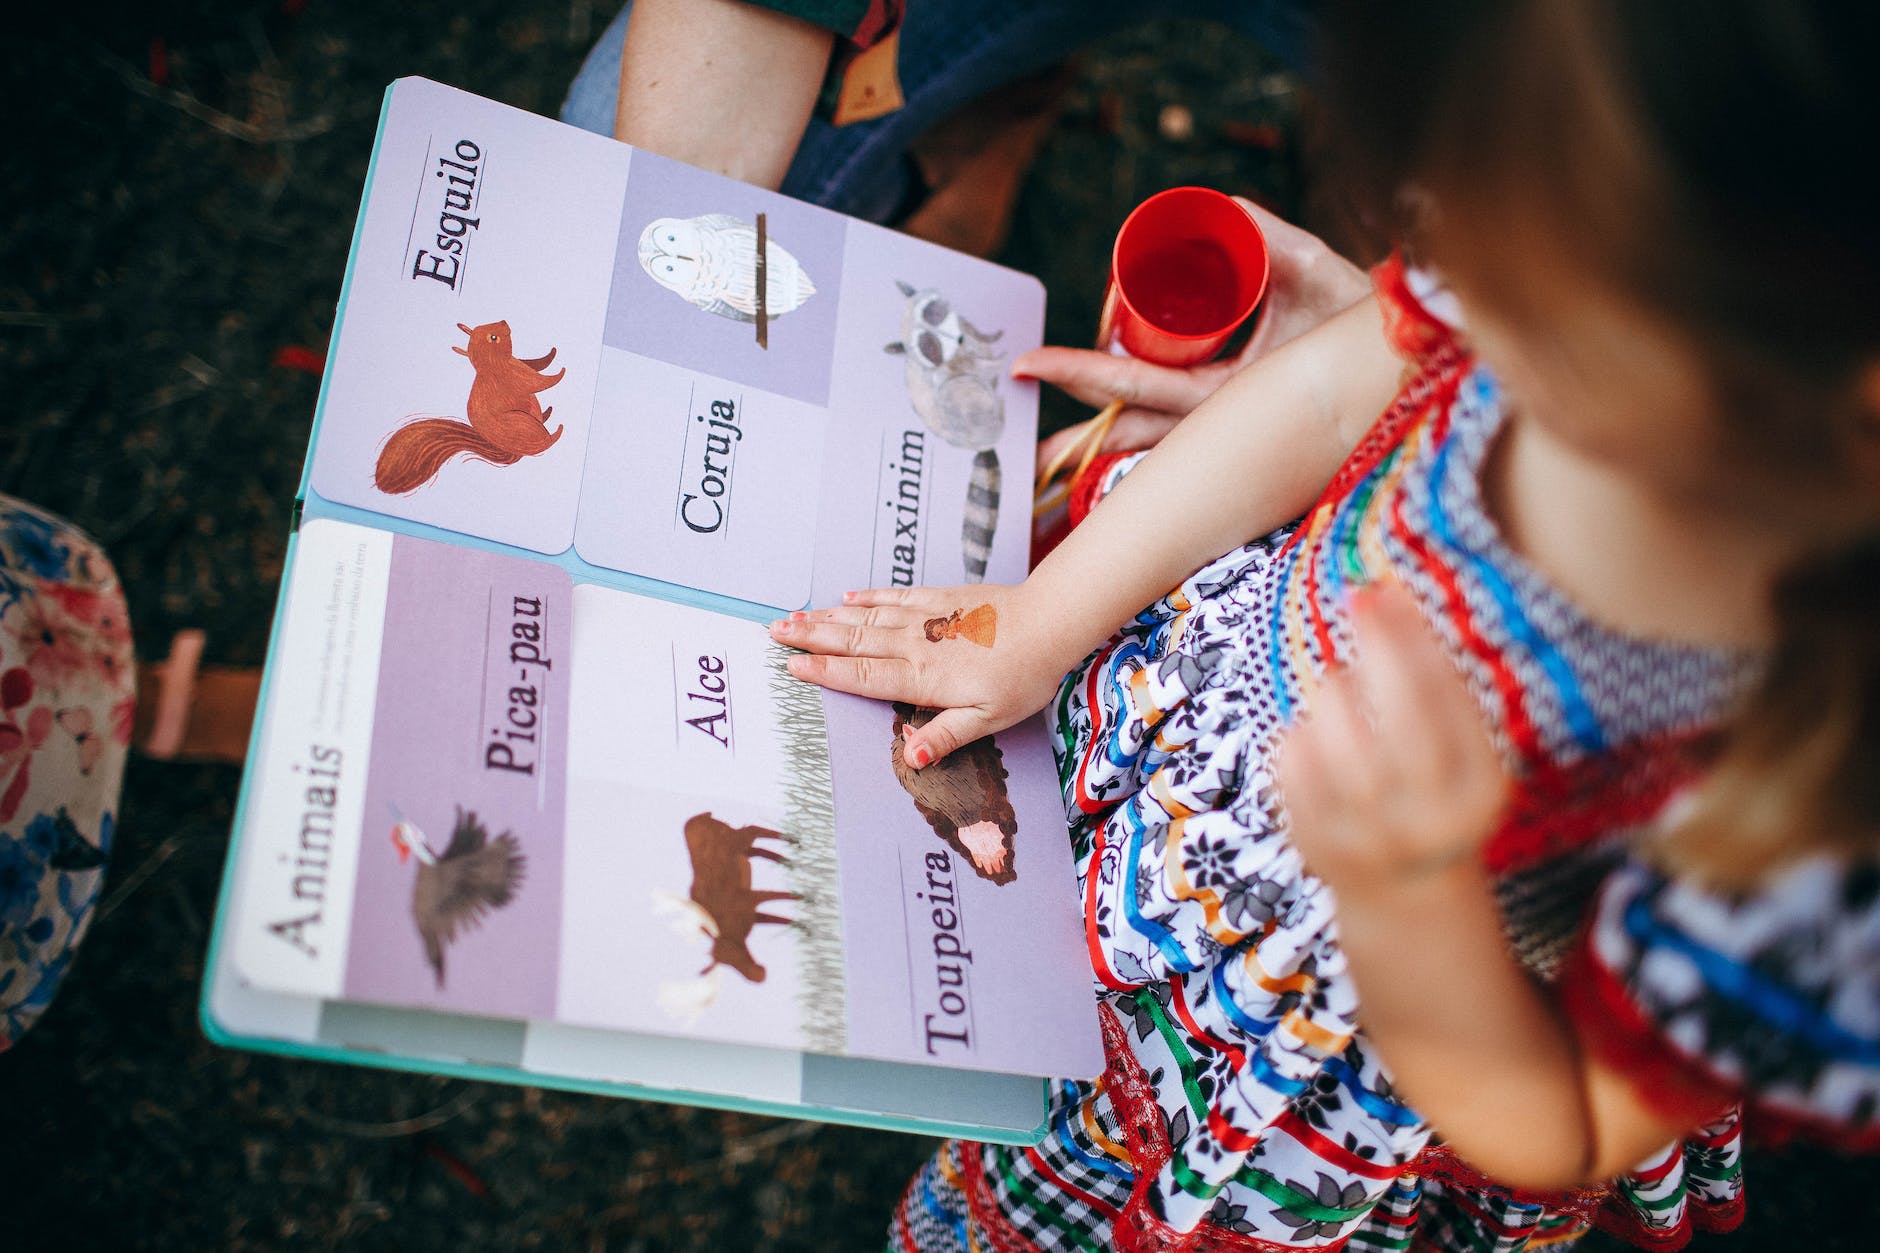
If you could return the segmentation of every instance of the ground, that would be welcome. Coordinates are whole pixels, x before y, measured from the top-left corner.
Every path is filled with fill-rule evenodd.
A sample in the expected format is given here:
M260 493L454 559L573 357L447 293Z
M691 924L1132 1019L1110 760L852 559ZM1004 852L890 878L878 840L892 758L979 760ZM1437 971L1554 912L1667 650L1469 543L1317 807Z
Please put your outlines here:
M67 515L105 543L125 582L141 656L160 657L177 628L206 627L212 660L252 665L262 658L318 382L305 364L324 353L383 88L394 76L425 75L538 112L552 113L583 50L611 13L589 0L391 6L293 0L96 5L79 2L10 18L0 63L9 132L0 166L0 488ZM233 768L132 762L106 895L81 958L52 1012L0 1065L0 1244L9 1249L325 1249L860 1250L878 1247L891 1201L932 1143L914 1137L262 1057L217 1049L201 1037L195 1007L238 776ZM1299 158L1297 83L1248 45L1201 24L1150 25L1095 46L1082 60L1060 124L1026 186L1003 260L1046 280L1054 342L1086 343L1094 322L1109 241L1129 206L1162 187L1195 181L1255 195L1297 214L1310 165ZM1699 1242L1705 1251L1868 1248L1876 1209L1869 1165L1806 1152L1760 1152L1751 1159L1751 1223L1740 1236ZM1054 426L1083 415L1058 397L1046 409ZM1824 1198L1862 1195L1854 1213Z

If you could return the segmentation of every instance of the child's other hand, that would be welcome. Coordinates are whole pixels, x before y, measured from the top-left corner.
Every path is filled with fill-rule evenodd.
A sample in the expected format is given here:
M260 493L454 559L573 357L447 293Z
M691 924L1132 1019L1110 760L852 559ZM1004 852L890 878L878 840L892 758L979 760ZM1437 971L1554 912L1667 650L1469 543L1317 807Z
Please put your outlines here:
M1287 733L1278 753L1276 772L1296 845L1311 870L1341 891L1359 893L1376 888L1404 888L1470 861L1497 824L1507 796L1507 780L1478 705L1402 586L1392 583L1358 592L1351 607L1356 661L1327 673L1306 717Z
M1179 420L1241 369L1370 294L1371 282L1363 271L1331 250L1321 239L1243 198L1240 202L1254 215L1267 241L1270 260L1269 284L1253 335L1238 356L1185 369L1165 367L1100 351L1049 346L1024 353L1012 364L1013 375L1038 379L1063 389L1084 403L1100 408L1116 398L1126 402L1101 451L1123 451L1152 447ZM1047 464L1084 427L1080 424L1050 436L1039 448L1039 465Z
M1076 657L1060 658L1048 612L1030 602L1026 586L968 585L946 588L880 589L847 593L842 606L794 614L771 624L772 639L805 652L788 660L793 676L835 690L877 699L902 701L942 711L933 719L905 736L904 757L910 767L920 770L966 744L1010 726L1045 706Z

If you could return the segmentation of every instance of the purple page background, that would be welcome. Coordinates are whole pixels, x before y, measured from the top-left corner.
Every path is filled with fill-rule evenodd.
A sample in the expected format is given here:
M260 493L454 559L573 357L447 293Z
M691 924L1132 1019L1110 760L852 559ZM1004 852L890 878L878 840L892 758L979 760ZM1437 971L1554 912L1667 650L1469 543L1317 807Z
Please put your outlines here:
M1102 1070L1090 971L1076 928L1076 892L1050 748L1037 719L998 735L1020 829L1014 841L1015 881L1000 886L981 879L931 831L891 771L892 713L886 704L833 694L824 699L830 737L842 874L851 1054L912 1061L941 1061L966 1068L1087 1078ZM924 857L935 850L949 853L964 944L974 953L970 978L974 1046L970 1056L947 1044L936 1057L925 1056L920 1016L933 1010L936 987L931 928L913 892L925 889ZM853 936L908 936L905 945L854 943ZM1064 918L1062 927L1040 926L1039 918L1054 911ZM911 1005L905 1017L866 1008ZM1032 946L1012 942L1024 934L1037 937Z
M843 288L844 240L849 221L839 215L642 151L636 151L621 216L613 280L603 338L605 344L820 406L828 402L838 313ZM796 257L817 289L802 306L768 322L768 349L757 346L754 325L701 311L654 281L638 263L638 241L646 225L659 218L725 213L751 223L759 211L767 213L767 237Z
M566 574L553 566L400 536L394 542L357 888L344 988L345 998L517 1018L553 1016L560 931L571 588ZM447 848L457 805L476 812L493 837L511 830L527 860L523 885L508 905L490 912L477 929L461 930L445 951L446 985L438 989L410 910L417 859L401 865L391 840L392 806L421 828L435 853ZM527 668L543 697L538 708L548 736L533 777L482 767L489 728L502 724L507 691L519 678L508 656L510 610L514 596L541 597L547 622L546 654L555 664L548 672Z

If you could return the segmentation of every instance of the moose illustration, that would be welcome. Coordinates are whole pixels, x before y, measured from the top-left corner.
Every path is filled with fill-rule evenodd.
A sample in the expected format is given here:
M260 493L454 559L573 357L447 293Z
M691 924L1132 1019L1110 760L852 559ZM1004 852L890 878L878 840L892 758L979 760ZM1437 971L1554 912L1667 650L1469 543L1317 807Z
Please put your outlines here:
M717 998L719 968L730 967L752 983L763 983L768 971L750 952L749 938L758 923L787 925L790 920L764 911L772 901L800 899L796 892L753 889L751 859L760 858L781 865L790 864L781 853L757 842L766 839L794 845L793 837L758 825L732 827L707 811L688 818L683 831L694 875L687 899L662 891L656 893L656 911L676 920L686 935L702 934L710 940L710 957L697 979L662 984L658 1000L671 1016L693 1020Z

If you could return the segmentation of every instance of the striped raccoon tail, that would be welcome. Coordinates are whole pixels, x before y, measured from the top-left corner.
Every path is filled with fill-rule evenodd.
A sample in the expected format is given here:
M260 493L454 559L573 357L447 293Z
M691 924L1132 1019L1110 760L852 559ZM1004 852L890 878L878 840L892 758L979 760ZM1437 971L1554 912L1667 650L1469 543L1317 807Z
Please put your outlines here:
M995 450L986 449L976 453L969 482L962 531L962 549L966 578L969 583L983 582L997 525L1002 481L999 459Z

